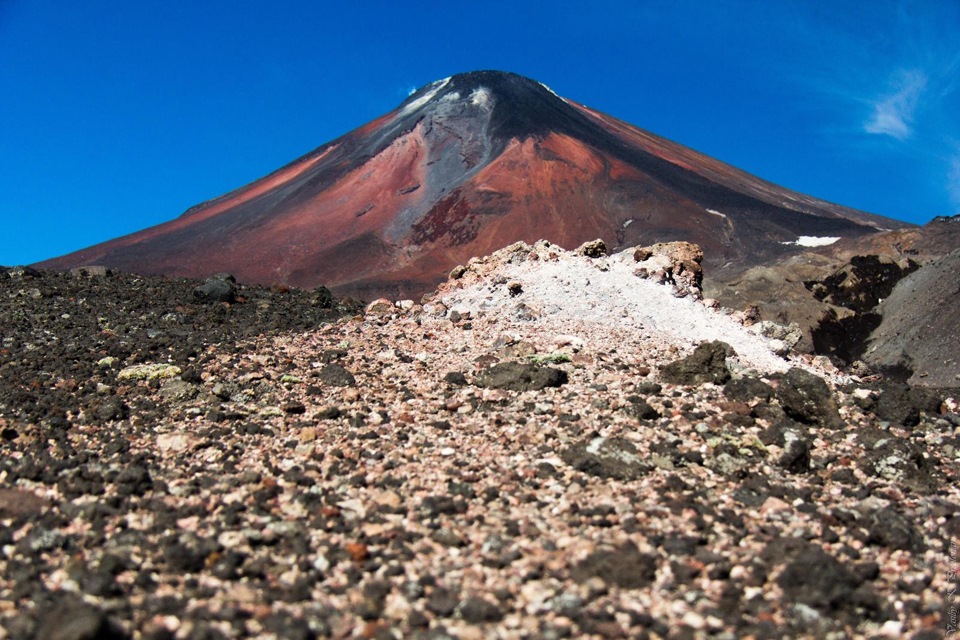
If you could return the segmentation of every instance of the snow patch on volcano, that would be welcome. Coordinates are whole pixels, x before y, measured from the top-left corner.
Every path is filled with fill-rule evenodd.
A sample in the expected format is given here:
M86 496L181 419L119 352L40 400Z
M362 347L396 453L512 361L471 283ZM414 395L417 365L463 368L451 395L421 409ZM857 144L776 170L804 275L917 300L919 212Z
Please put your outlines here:
M565 100L560 96L551 88L547 85L541 82L542 83L537 83L549 92L558 98Z
M428 86L432 87L422 96L406 105L401 112L402 115L406 115L417 110L426 104L436 96L449 82L451 78L449 77L442 80L437 81Z
M790 241L784 242L781 244L791 245L795 245L807 247L818 247L830 245L840 240L840 237L827 237L805 236L801 236L795 241Z
M473 91L470 96L471 103L475 106L485 109L489 109L492 105L492 93L485 87L479 87Z

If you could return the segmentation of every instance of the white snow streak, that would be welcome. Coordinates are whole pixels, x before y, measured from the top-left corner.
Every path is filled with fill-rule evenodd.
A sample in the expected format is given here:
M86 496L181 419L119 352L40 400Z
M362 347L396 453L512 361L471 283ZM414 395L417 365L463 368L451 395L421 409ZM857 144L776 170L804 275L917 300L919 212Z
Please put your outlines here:
M800 236L796 241L788 242L784 242L781 244L796 245L807 247L817 247L830 245L841 239L840 237L827 237L805 236Z
M542 87L555 96L562 99L559 95L548 86L547 85L543 83L539 83Z
M434 97L450 81L450 76L442 80L434 82L431 86L432 88L419 98L411 102L403 108L401 114L404 115L411 113L422 107Z

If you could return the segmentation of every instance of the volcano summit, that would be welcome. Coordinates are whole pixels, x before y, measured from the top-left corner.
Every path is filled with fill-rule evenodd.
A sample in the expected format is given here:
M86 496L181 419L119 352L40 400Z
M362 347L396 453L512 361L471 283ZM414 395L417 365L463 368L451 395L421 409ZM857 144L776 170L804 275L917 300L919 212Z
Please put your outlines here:
M172 221L40 264L59 269L95 264L141 273L196 277L227 270L243 282L311 287L324 283L339 294L413 296L431 290L453 266L515 242L545 239L569 249L599 236L612 248L680 239L701 244L710 271L719 278L798 250L800 238L858 237L908 225L791 192L680 145L559 96L541 83L510 73L487 71L456 75L422 87L391 112L319 148L258 181L194 207Z

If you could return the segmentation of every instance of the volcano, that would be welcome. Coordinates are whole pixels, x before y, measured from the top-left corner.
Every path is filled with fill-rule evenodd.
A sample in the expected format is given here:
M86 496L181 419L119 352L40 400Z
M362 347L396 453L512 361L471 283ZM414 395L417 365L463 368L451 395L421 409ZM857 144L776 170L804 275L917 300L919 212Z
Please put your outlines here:
M717 277L733 274L799 250L798 238L854 238L909 225L812 198L777 186L724 163L558 95L539 82L510 73L485 71L456 75L422 87L392 111L244 187L194 207L169 222L39 264L45 268L63 269L94 264L138 273L201 277L226 270L244 282L309 288L324 284L340 295L410 297L429 291L455 266L516 241L548 240L568 249L599 237L611 248L674 240L694 241L704 249L706 267Z

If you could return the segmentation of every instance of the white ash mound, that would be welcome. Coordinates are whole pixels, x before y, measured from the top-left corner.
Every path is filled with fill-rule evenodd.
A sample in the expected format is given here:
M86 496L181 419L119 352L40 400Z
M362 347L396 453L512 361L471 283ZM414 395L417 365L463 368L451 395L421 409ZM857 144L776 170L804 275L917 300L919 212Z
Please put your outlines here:
M578 349L590 345L617 345L620 349L646 353L651 365L669 361L671 354L689 351L702 342L721 341L730 345L736 353L727 362L735 371L750 369L763 373L784 371L793 366L811 366L796 355L788 355L790 343L770 336L770 323L747 328L748 318L702 299L700 262L703 256L698 246L683 242L664 243L608 255L601 241L588 242L575 251L567 251L541 240L532 246L519 242L455 269L423 309L430 315L469 319L476 329L498 331L547 351L551 346Z

